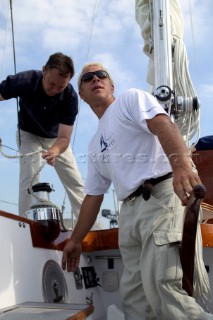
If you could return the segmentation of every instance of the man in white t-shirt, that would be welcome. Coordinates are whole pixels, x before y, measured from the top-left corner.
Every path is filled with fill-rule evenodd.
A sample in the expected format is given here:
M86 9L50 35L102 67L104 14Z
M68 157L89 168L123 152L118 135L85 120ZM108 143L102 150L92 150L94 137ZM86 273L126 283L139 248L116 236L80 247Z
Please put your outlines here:
M152 95L137 89L130 89L126 91L117 98L114 97L114 84L107 70L99 63L91 63L84 66L79 77L78 85L81 98L88 103L99 119L99 125L96 133L89 145L88 170L88 175L85 187L86 196L82 205L78 222L64 250L62 261L62 268L73 272L79 264L82 241L91 228L99 211L104 195L112 182L118 198L123 201L119 217L119 245L124 265L124 271L121 283L121 289L125 318L129 320L156 319L166 320L179 319L208 319L206 314L196 302L194 298L190 297L182 287L182 269L179 256L179 245L181 240L184 215L184 207L187 203L189 194L196 185L201 183L199 176L193 170L190 155L177 127Z

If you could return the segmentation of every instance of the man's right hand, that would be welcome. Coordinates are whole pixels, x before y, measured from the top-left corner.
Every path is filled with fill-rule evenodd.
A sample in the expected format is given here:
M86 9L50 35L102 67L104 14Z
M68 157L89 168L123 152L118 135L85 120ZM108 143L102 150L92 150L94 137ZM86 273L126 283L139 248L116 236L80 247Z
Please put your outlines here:
M67 243L64 248L63 252L62 261L62 268L63 270L67 270L69 272L74 272L77 268L79 266L80 260L80 255L82 251L82 247L81 243L75 243L71 240L73 239L69 239Z
M71 238L67 242L65 246L63 251L62 262L62 269L70 272L74 272L78 266L80 262L80 257L82 250L82 242L90 230L94 223L96 219L102 203L104 195L103 194L99 195L86 195L83 201L78 219L77 223L72 233Z

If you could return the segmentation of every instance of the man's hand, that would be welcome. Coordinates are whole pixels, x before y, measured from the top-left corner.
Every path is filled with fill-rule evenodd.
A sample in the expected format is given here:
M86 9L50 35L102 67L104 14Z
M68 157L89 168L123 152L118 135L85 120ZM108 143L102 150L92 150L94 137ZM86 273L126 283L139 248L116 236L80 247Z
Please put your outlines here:
M47 151L42 154L42 158L46 160L49 165L54 166L56 161L56 159L58 155L59 154L55 154L53 151L49 150Z
M80 260L80 255L82 251L82 247L81 243L75 243L70 239L65 246L63 251L62 262L62 269L65 270L67 269L68 272L74 272L77 268L79 266Z
M202 184L200 179L197 173L192 168L188 169L184 169L183 167L179 167L174 170L174 175L173 182L174 190L177 195L180 199L182 203L183 206L186 206L188 202L189 197L191 194L194 187L199 184Z

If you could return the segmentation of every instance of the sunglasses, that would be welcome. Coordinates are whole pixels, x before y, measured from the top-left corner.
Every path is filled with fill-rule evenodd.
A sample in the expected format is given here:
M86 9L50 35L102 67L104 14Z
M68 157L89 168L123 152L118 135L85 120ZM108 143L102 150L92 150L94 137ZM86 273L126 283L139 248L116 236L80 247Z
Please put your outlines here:
M84 82L90 82L93 78L95 75L100 79L102 79L109 78L109 74L106 71L102 70L97 70L99 71L89 72L84 74L81 78L81 85Z

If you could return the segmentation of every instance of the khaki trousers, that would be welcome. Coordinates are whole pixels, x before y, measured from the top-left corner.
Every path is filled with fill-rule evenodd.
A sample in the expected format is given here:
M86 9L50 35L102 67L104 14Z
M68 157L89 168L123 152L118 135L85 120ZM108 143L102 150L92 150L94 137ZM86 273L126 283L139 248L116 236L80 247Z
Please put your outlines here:
M186 292L182 289L182 269L179 256L179 244L182 237L182 230L184 215L184 209L181 205L179 200L173 191L172 178L155 185L151 198L147 201L143 200L142 195L131 202L127 200L123 202L119 219L119 244L124 265L124 272L121 281L121 292L125 316L125 320L171 320L175 319L179 320L188 319L204 320L208 319L207 315L203 310L196 302L194 298L188 296Z
M82 179L79 171L73 154L69 146L66 151L59 156L62 161L56 160L55 166L53 167L56 171L65 189L72 207L72 211L77 218L84 195L83 188L84 188ZM27 189L28 190L31 180L38 171L40 167L41 163L41 153L32 156L20 158L20 165L19 188L19 213L22 217L26 211L30 209L31 205L31 197L28 193ZM41 149L48 150L52 146L56 139L43 138L24 131L20 130L21 144L19 150L21 154L25 154L33 152L43 150ZM35 180L33 184L39 183L39 174ZM19 137L17 132L17 143ZM47 181L41 181L44 182L49 182Z

